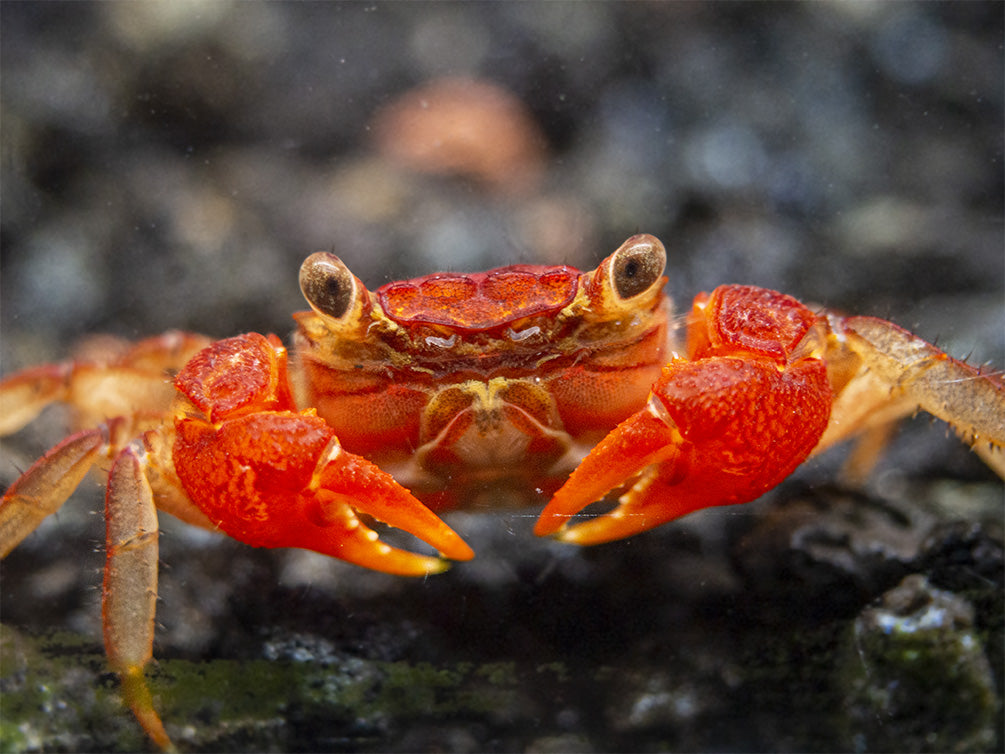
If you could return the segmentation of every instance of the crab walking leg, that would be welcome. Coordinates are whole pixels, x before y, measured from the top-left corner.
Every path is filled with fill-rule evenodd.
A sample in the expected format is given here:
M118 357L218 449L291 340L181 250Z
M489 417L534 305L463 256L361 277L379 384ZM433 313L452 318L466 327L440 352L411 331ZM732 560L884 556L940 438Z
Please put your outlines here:
M106 458L111 451L110 435L114 433L120 423L112 422L101 427L81 432L67 438L51 449L35 463L7 489L0 504L0 557L4 557L39 526L44 519L58 510L73 492L93 465L101 458Z
M133 344L118 343L114 351L110 346L89 348L89 360L71 361L27 369L9 376L0 383L0 436L14 433L29 423L50 404L64 402L72 406L77 416L77 426L92 426L114 417L148 417L157 419L167 410L175 391L166 375L183 367L187 361L211 341L203 335L173 331Z
M890 322L870 317L832 317L828 319L832 333L828 361L849 361L856 370L846 384L837 386L832 422L815 452L819 452L853 434L860 432L884 431L882 427L921 409L949 423L1000 476L1005 477L1005 388L1000 374L984 372L949 356L931 344Z
M144 669L152 657L152 650L158 571L158 521L152 491L145 472L146 455L140 443L133 443L123 449L116 459L110 471L106 495L106 562L102 598L102 613L105 648L111 667L121 676L123 699L149 736L162 750L171 748L171 742L155 709L144 676Z
M45 407L55 402L64 400L69 390L69 384L72 373L72 364L50 364L21 371L5 379L0 385L0 436L13 433L30 423Z
M52 403L65 402L73 408L78 425L91 427L65 439L44 454L7 489L0 504L0 557L4 557L68 499L92 466L113 457L124 443L163 416L175 394L174 387L166 376L170 370L178 369L210 341L204 336L174 331L132 344L118 344L118 348L91 348L92 361L68 362L46 365L18 372L0 382L0 436L16 432ZM191 523L207 525L189 517Z

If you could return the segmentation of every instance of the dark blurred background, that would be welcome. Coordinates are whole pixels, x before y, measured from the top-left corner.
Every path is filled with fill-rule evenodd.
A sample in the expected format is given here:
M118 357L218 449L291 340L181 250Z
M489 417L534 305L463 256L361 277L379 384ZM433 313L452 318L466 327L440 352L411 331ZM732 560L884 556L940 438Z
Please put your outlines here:
M445 268L472 270L522 261L563 262L589 268L636 230L654 233L668 243L672 293L682 300L725 281L765 285L836 308L888 317L975 360L1005 363L1002 144L1002 7L1000 3L608 4L58 3L5 3L2 11L3 125L2 309L4 370L58 355L79 335L102 330L136 338L176 326L223 336L251 329L287 333L290 312L304 307L295 281L299 263L311 250L334 249L369 286ZM546 143L543 181L502 197L463 177L419 175L378 155L371 126L378 110L408 90L438 77L462 75L491 81L527 105Z
M634 232L653 232L669 246L669 288L679 303L722 282L759 283L835 309L889 318L971 362L1005 367L1005 239L1003 235L1003 3L244 3L214 2L1 3L0 13L1 194L0 355L3 371L64 357L81 336L102 331L134 339L178 327L223 336L250 330L287 334L301 302L296 270L308 252L333 249L368 286L444 269L474 270L525 261L592 267ZM994 750L1001 746L1001 482L945 431L921 419L900 438L866 493L826 488L837 461L813 461L794 483L760 504L713 511L627 542L581 551L530 538L531 517L452 519L480 557L421 584L390 579L298 553L258 551L165 522L157 652L167 727L186 749L428 751L855 750ZM129 750L146 745L126 713L91 700L95 689L116 692L100 660L101 493L94 481L3 563L3 745L20 750ZM510 184L471 171L420 171L397 157L382 125L394 107L439 81L459 77L490 84L522 107L531 179ZM859 611L913 572L944 590L907 603L940 605L969 654L928 667L914 686L907 675L852 677L845 668L870 669L865 641L847 644L848 631L891 623ZM405 714L314 699L318 687L338 688L340 667L386 690L388 661L470 671L468 678L497 679L482 663L506 663L501 701L457 714L415 702ZM177 659L197 661L201 678L218 658L255 662L265 657L269 674L311 665L324 671L297 697L261 707L262 719L219 711L222 698L271 687L263 680L185 691ZM52 630L69 631L88 642L74 675L37 680L41 658L20 637ZM4 447L4 485L59 436L55 420ZM475 698L427 676L404 684L421 698ZM910 689L908 710L890 701L893 688Z

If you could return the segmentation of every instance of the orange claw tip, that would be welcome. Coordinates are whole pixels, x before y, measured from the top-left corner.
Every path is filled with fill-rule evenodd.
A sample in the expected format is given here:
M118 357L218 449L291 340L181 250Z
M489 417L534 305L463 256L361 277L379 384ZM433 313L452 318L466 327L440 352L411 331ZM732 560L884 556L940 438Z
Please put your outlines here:
M310 513L282 539L274 541L270 546L289 546L312 550L364 567L391 574L407 576L423 576L441 572L450 567L450 560L466 560L475 556L470 547L443 522L423 506L410 511L419 514L417 521L387 522L421 540L440 553L439 557L421 554L397 548L380 540L379 534L357 517L354 505L329 500ZM433 521L422 520L423 513ZM414 501L415 506L422 506L418 501Z
M535 527L534 533L539 536L550 536L561 542L583 546L595 545L625 538L652 528L664 522L660 516L647 515L644 511L632 510L632 504L624 502L613 510L584 521L572 524L571 516L555 515L540 519Z
M475 554L471 547L455 532L437 517L432 526L420 527L408 527L407 531L438 550L445 566L440 570L444 570L450 565L445 561L465 561L473 559Z
M449 547L440 550L441 557L452 561L467 561L475 558L475 553L472 548L451 530L451 533L456 541L451 541Z
M450 561L438 557L423 555L393 547L378 540L375 533L361 525L359 535L346 538L326 550L319 548L311 548L357 565L374 570L400 576L424 576L440 573L450 568Z
M343 544L334 555L350 562L378 571L405 576L417 576L432 575L446 571L451 567L453 561L463 561L473 559L474 551L458 536L451 531L454 540L445 545L440 541L439 557L425 555L393 547L375 538L376 533L361 525L363 537L375 537L371 540L361 543Z
M343 451L336 438L332 438L320 459L314 487L318 491L319 510L317 514L321 522L338 520L345 516L346 507L406 532L421 540L450 560L460 561L474 558L474 552L447 524L384 471L362 457ZM365 538L370 548L394 550L387 545L373 540L377 535L363 526L356 532ZM386 550L376 556L369 552L366 557L368 567L382 570L380 555L387 556ZM414 573L430 573L431 564L423 561L424 565ZM356 529L354 513L345 520L348 527ZM442 560L433 558L438 570L443 570ZM364 553L368 547L360 545L359 552ZM344 559L351 559L342 554L334 554Z
M450 562L439 558L420 555L406 551L392 548L391 552L376 554L373 558L361 557L348 561L366 568L398 576L422 576L433 575L446 571L450 566Z
M533 533L540 537L553 536L557 539L565 541L563 535L563 528L567 528L568 524L573 515L559 514L547 514L547 512L542 512L534 527Z
M582 462L543 510L534 528L536 536L554 536L561 541L591 544L627 536L655 525L646 523L651 516L637 516L642 511L634 510L629 514L623 505L591 521L569 526L571 519L588 506L603 499L614 490L639 478L648 470L666 462L672 466L683 440L675 427L669 425L656 406L650 410L641 411L624 421L608 434ZM612 532L611 536L601 533L608 530Z
M562 542L583 546L595 545L626 538L653 528L678 516L674 515L660 515L655 511L633 510L634 506L630 503L623 503L615 509L598 517L572 525L561 526L554 534L554 538Z

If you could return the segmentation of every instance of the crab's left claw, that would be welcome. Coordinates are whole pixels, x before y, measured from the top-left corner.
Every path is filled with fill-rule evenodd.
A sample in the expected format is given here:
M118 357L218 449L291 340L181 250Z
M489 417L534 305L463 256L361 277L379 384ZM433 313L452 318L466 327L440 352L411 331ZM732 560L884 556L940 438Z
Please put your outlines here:
M824 364L806 344L815 316L792 298L752 287L728 286L698 300L688 335L693 359L672 359L654 385L647 406L616 427L582 462L542 512L534 533L580 544L594 544L630 536L702 508L748 502L780 483L811 453L828 423L832 396ZM615 490L622 491L616 508L591 520L570 526L570 518ZM746 312L743 323L736 322L733 312Z
M535 526L535 534L542 536L557 534L558 539L579 544L594 544L627 537L688 513L682 498L654 497L667 483L663 480L675 478L675 467L687 468L686 449L677 428L666 422L659 408L651 404L647 409L636 414L618 426L589 454L543 510ZM617 508L599 517L571 526L569 520L590 504L602 499L610 492L633 479L638 479L621 497Z
M380 541L377 534L358 519L356 511L409 533L435 548L446 558L459 561L472 559L475 553L452 529L389 475L364 458L344 451L336 438L332 439L324 451L312 484L315 502L310 514L318 525L316 542L303 540L298 546L323 552L372 569L403 575L420 575L444 570L448 565L443 560L398 549ZM329 527L333 527L339 533L334 536Z

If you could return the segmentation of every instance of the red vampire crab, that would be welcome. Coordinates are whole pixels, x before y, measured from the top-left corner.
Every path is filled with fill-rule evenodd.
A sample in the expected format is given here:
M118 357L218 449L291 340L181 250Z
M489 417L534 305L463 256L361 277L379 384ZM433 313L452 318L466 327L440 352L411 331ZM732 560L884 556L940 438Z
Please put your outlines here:
M158 510L257 547L301 547L394 575L428 575L475 554L438 516L450 510L547 502L534 533L582 545L628 537L699 509L751 501L783 481L804 459L854 435L875 448L892 423L921 409L947 421L1000 475L1005 476L1005 388L1000 375L971 367L887 321L815 311L784 294L752 286L727 285L697 296L680 329L663 292L666 251L655 237L637 234L588 273L563 266L516 265L476 274L437 274L369 290L331 253L314 253L300 267L300 285L312 311L298 313L292 363L277 336L251 333L219 341L177 331L145 340L108 358L41 366L9 376L0 386L0 433L14 433L54 401L71 405L81 430L57 444L9 487L0 508L0 552L6 555L67 499L92 466L108 468L103 619L106 650L132 712L158 746L171 746L143 678L151 656L157 588ZM390 547L365 523L372 518L409 532L441 553L437 558ZM584 508L609 496L618 500L611 510L583 521L571 520ZM871 460L853 454L854 473L866 473Z

